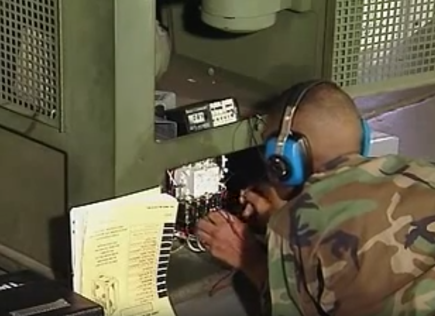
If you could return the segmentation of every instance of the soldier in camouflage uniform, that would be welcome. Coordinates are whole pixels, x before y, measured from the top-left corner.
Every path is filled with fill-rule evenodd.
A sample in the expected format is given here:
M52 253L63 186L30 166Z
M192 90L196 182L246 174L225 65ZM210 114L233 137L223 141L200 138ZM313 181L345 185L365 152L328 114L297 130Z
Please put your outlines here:
M268 280L270 289L271 311L274 316L312 315L357 316L435 316L435 164L421 160L413 160L394 155L376 158L365 158L359 154L361 134L360 118L354 102L344 92L334 85L325 83L317 86L306 94L295 115L293 130L303 134L308 138L312 152L313 172L294 198L294 190L275 183L275 188L282 200L289 200L284 207L276 207L280 203L267 203L267 198L251 191L245 192L245 198L254 209L266 210L270 216L268 223ZM219 232L231 234L212 218L213 228L209 225L200 236L204 237L210 249L233 248L238 240L239 250L255 248L249 236L220 238ZM257 287L265 277L265 272L254 275L253 271L263 271L258 264L261 260L243 259L247 252L239 251L238 264L234 264L235 253L212 252L216 257L248 273ZM283 110L270 114L266 122L265 137L277 131ZM243 227L234 217L231 222L231 226ZM256 263L256 268L247 268L246 261ZM206 239L211 235L216 239ZM252 254L256 251L246 251Z

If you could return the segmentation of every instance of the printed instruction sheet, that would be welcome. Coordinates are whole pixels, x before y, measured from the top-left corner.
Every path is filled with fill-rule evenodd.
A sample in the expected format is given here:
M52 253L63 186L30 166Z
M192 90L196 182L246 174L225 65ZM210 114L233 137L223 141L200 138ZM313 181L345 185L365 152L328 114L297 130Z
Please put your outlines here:
M170 316L175 315L169 300L166 287L166 276L173 236L178 203L176 199L169 195L160 193L160 187L124 197L72 209L70 214L71 230L74 291L102 305L107 316Z

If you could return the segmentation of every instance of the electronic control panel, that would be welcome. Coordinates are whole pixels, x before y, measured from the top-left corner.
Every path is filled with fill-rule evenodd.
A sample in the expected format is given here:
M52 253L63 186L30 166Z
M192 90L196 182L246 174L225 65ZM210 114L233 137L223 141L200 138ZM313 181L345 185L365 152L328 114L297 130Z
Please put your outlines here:
M240 190L260 180L266 175L264 162L262 158L262 150L259 146L227 155L207 159L178 167L167 172L166 192L176 197L179 203L175 233L176 238L191 251L198 253L206 251L196 236L196 226L199 220L211 212L225 210L237 216L243 208L239 201Z
M213 127L217 127L233 123L238 121L239 117L239 111L235 99L230 98L228 99L220 100L213 102L209 104L209 109L211 120Z
M173 170L168 170L168 175L167 192L176 197L179 203L176 226L176 237L193 252L204 252L205 250L200 241L196 238L195 229L198 220L211 212L222 209L223 205L223 200L226 190L223 180L225 171L225 157L218 157L220 158L209 159L182 166Z
M166 111L166 115L167 119L176 122L179 128L178 134L183 135L227 125L237 122L240 117L238 105L234 98L227 98L223 99L209 101L205 101L173 109Z

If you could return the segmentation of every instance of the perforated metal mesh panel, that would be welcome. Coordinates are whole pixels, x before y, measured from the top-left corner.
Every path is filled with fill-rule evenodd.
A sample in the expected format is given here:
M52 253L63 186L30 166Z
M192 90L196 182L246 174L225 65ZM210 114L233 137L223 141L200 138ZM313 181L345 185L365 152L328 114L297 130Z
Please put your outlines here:
M0 0L0 70L1 74L0 95L0 105L16 112L26 115L54 126L59 126L61 114L59 101L58 28L58 0Z
M384 82L391 78L404 77L411 75L425 74L435 71L435 33L434 10L435 4L434 0L336 0L336 14L335 37L333 57L333 80L343 86L351 86L377 82Z

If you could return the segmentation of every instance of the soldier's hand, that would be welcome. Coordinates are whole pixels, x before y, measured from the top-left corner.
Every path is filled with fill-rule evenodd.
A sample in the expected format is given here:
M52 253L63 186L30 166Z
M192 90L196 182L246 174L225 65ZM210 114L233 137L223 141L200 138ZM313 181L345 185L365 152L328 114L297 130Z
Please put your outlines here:
M253 216L257 217L262 221L266 223L272 213L277 210L281 208L286 202L280 199L276 191L273 186L266 184L262 184L242 191L240 197L240 203L245 205L244 211L242 213L242 217L248 219Z
M249 230L246 224L230 214L223 211L213 212L205 218L200 220L197 226L197 235L199 239L212 256L232 267L238 269L243 270L246 264L258 260L258 255L262 250L261 246Z

